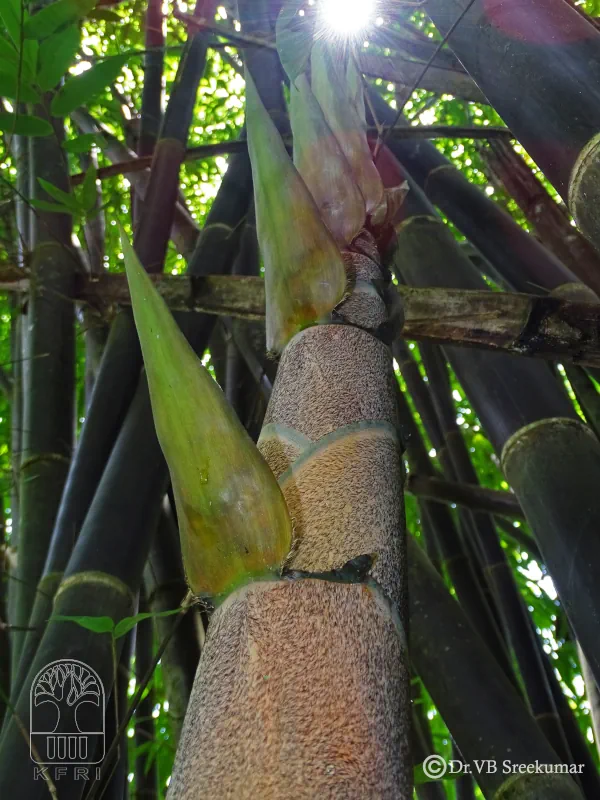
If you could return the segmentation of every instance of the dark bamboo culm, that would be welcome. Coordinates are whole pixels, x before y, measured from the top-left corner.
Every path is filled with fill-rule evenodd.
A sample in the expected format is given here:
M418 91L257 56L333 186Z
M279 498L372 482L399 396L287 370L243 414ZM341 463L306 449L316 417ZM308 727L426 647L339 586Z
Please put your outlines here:
M596 675L600 675L600 652L597 616L592 609L600 607L600 598L594 565L597 557L589 550L600 546L593 532L600 523L595 486L600 468L600 444L588 427L582 423L555 378L545 365L502 354L485 353L465 348L445 347L444 351L473 405L491 441L501 456L504 471L530 523L546 564L552 575L572 625ZM485 284L435 214L434 210L414 184L402 209L403 219L397 226L398 250L403 255L398 265L405 279L418 285L457 286L461 288L483 288ZM578 541L586 541L586 548L573 546Z
M424 497L434 500L463 506L474 511L481 511L518 519L524 519L523 512L513 494L507 491L490 489L483 487L419 475L410 475L407 481L407 491L418 497Z
M521 156L514 149L508 141L490 140L485 147L480 148L479 153L487 167L491 177L515 200L545 246L549 249L584 283L593 289L596 295L600 296L600 255L590 243L571 223L569 215L565 207L555 201Z
M190 609L183 620L172 617L156 617L154 621L156 641L170 640L161 659L166 699L169 703L169 715L174 744L178 743L185 714L200 654L198 628L194 609ZM167 611L178 607L188 592L182 566L178 532L169 501L165 499L156 533L153 540L144 574L144 584L150 610L156 613Z
M141 749L135 760L135 790L134 797L138 800L157 800L159 794L157 764L156 757L151 758L152 748L155 743L156 733L155 728L156 724L152 714L156 700L156 694L152 685L150 685L135 711L135 739L136 747ZM135 630L135 678L138 685L144 680L147 672L151 668L153 657L153 624L151 618L139 622ZM143 587L140 592L139 609L140 613L148 612L149 608Z
M42 627L48 614L50 600L56 590L73 545L73 539L81 528L113 445L136 388L141 361L141 354L130 311L119 313L112 327L76 453L71 466L58 512L49 514L47 520L52 524L56 516L50 546L43 549L45 565L34 578L34 585L43 573L42 581L35 597L36 605L32 617L36 628ZM206 45L202 36L195 36L188 46L188 52L173 89L144 201L144 211L137 229L136 244L141 259L149 271L161 270L171 229L178 188L180 162L185 149L196 89L204 69ZM20 648L15 648L14 662L17 679L11 691L15 701L26 670L16 670L20 659ZM30 663L37 639L30 635L24 664ZM71 292L63 291L62 295L68 297ZM71 415L68 428L73 428ZM29 621L30 604L26 614Z
M115 163L136 159L135 153L97 121L85 109L79 109L71 115L74 122L82 133L88 133L101 134L105 145L105 155L108 160ZM178 202L175 209L171 234L171 238L178 251L189 261L197 241L199 230L191 216L183 206ZM128 174L135 197L142 201L145 197L150 177L150 170L147 166L145 169Z
M461 13L467 11L449 37L449 45L499 114L564 199L582 230L596 246L600 247L599 157L600 149L600 32L564 0L536 0L525 5L518 0L506 0L499 6L490 6L483 0L427 0L425 9L442 34L446 34Z
M573 779L566 774L526 774L506 776L500 767L505 759L511 763L561 764L556 755L493 657L470 625L459 605L450 595L442 580L414 539L408 537L409 591L411 630L411 656L416 669L466 761L472 764L473 774L485 795L496 800L546 800L569 800L583 797ZM499 767L498 771L477 771L474 761L491 758ZM494 726L488 725L489 719L494 719Z
M87 414L109 331L109 325L98 310L86 304L80 304L77 309L77 317L85 336L85 376L84 380L85 410ZM96 187L94 209L96 216L85 220L83 227L87 251L81 250L79 256L89 278L98 279L105 271L105 241L106 229L104 212L102 208L102 186L98 183ZM86 171L97 168L97 157L92 154L83 154L79 157L82 168Z
M26 299L18 294L11 301L11 359L13 363L12 376L13 383L11 394L11 514L12 522L11 545L16 549L18 545L20 510L19 472L22 447L23 419L23 395L22 391L23 371L24 339L22 306ZM17 187L20 195L15 199L16 230L17 236L17 261L20 270L25 267L25 260L30 248L30 230L31 212L26 200L29 194L29 142L27 138L15 136L12 141L13 145L12 155L17 169ZM16 564L11 564L7 576L7 619L14 623L15 619L15 606L17 594ZM6 686L11 686L11 681Z
M480 252L495 269L501 283L507 283L518 291L529 293L545 293L565 284L578 281L577 277L555 256L517 224L502 208L483 193L480 188L469 182L430 142L389 138L388 147L409 172L414 181L424 190L431 202L438 206ZM388 125L394 121L396 114L374 90L369 95L377 118Z
M492 518L486 514L477 513L472 516L473 527L466 530L475 533L475 546L480 556L481 564L492 590L503 629L512 649L532 713L554 749L566 763L573 763L573 755L570 751L554 701L550 683L556 682L556 678L551 670L546 674L543 663L546 659L525 604L516 584L512 571L498 537ZM477 476L470 459L467 447L456 422L456 413L451 396L445 359L438 349L430 345L421 347L421 353L451 459L459 479L468 483L477 483ZM595 769L586 772L584 777L591 782L594 791L600 792L600 783Z
M72 299L75 274L80 268L71 244L72 219L69 215L48 213L37 209L31 215L30 268L35 278L35 289L30 293L24 331L24 357L21 459L19 467L19 556L15 591L14 620L22 628L27 627L47 553L53 526L70 462L74 434L75 314ZM32 139L30 143L30 191L26 196L51 201L37 179L41 177L64 191L69 191L68 167L65 154L60 145L64 135L63 121L51 120L53 135ZM24 634L17 631L11 638L13 683L17 675ZM47 111L41 107L36 111L47 119Z
M166 468L153 428L150 404L145 380L141 382L101 480L80 535L75 544L54 600L53 614L70 616L83 614L108 616L116 621L135 612L137 592L150 545L150 533L155 530L167 481ZM102 680L107 700L112 693L114 670L111 636L85 630L73 622L49 621L34 656L27 668L22 690L15 704L15 713L19 720L27 720L29 713L29 690L38 671L58 659L73 658L93 665ZM17 795L30 798L47 797L48 791L44 780L34 780L34 772L20 768L21 759L28 759L28 744L12 715L7 721L0 748L0 794L5 795L12 786ZM65 778L61 786L61 800L81 797L86 787L72 777ZM123 638L117 641L117 658L124 642ZM135 505L130 502L132 495L138 499ZM57 731L61 732L62 716Z
M447 573L454 587L462 607L474 628L493 654L496 660L510 681L517 685L506 648L492 610L486 601L469 553L464 546L447 504L422 499L419 504L423 514L427 519L428 524L425 529L427 551L440 554L442 571ZM406 454L411 470L419 474L435 475L435 469L431 463L417 427L413 419L406 399L399 393L397 399L400 422L406 442ZM433 535L433 541L429 541L429 533Z

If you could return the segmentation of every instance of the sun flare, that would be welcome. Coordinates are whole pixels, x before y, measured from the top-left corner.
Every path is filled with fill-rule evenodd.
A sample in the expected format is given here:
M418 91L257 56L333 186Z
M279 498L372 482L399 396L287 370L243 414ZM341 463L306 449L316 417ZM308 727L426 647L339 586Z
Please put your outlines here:
M319 4L321 17L326 27L336 34L351 36L365 29L373 22L375 15L375 0L322 0Z

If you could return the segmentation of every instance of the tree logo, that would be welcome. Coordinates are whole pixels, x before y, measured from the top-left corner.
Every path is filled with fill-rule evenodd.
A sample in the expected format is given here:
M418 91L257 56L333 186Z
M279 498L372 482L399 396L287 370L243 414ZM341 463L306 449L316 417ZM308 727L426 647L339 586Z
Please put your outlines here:
M64 765L95 764L102 762L105 752L105 694L103 684L96 671L83 662L72 659L62 659L50 663L37 673L30 690L30 755L33 761L39 764Z

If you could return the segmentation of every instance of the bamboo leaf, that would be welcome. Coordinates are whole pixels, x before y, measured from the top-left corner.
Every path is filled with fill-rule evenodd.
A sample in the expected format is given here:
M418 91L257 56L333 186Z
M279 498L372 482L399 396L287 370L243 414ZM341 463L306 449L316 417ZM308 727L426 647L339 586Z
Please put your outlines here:
M15 64L14 71L4 70L0 72L0 95L14 100L18 97L20 101L30 103L40 103L40 96L32 87L22 80L17 88L17 69Z
M271 471L216 384L188 344L140 263L125 235L120 232L135 319L144 358L157 434L170 470L177 510L183 558L188 583L195 594L219 599L248 581L279 573L291 546L291 521L282 493Z
M11 64L18 65L19 57L18 51L10 41L0 34L0 63Z
M132 629L141 621L152 618L165 617L180 613L181 608L177 608L160 612L145 612L129 617L124 618L115 626L114 633L114 638L118 639L129 632Z
M21 39L21 17L25 22L28 17L27 11L23 9L22 5L25 0L3 0L0 4L0 17L4 23L7 33L17 49L17 51L20 47Z
M413 772L413 781L415 785L420 785L428 783L440 782L443 778L437 778L431 777L424 771L424 763L420 763L415 766ZM443 780L456 780L461 776L461 772L458 771L454 772L444 773Z
M38 178L38 182L46 193L65 206L75 211L80 210L80 204L77 198L73 195L63 190L42 178Z
M372 158L367 139L365 124L360 112L360 100L357 93L355 69L351 60L346 66L341 59L334 58L329 45L323 40L314 43L311 56L311 83L313 92L318 101L328 123L350 164L357 184L365 200L367 212L370 214L379 207L383 200L383 185Z
M97 170L94 165L91 165L85 174L79 194L79 204L85 212L91 212L94 208L97 198L97 187L96 183L97 179Z
M68 79L55 96L51 105L51 111L53 115L59 117L64 116L90 101L104 89L115 81L127 60L127 56L119 55L107 59L95 65L87 71Z
M36 199L32 199L30 202L33 207L41 210L53 213L60 213L74 215L79 213L79 209L76 210L61 204L55 204L47 201Z
M72 25L54 34L43 41L39 47L38 66L36 81L42 90L48 91L56 87L67 70L73 63L80 44L80 32L77 25Z
M49 36L62 27L67 24L83 18L96 4L97 0L58 0L46 6L30 17L24 25L23 34L25 39L42 39Z
M50 618L49 622L63 621L64 622L72 622L86 629L96 633L113 633L115 626L114 620L107 616L77 616L55 615Z
M300 16L299 12L305 4L305 0L286 0L278 16L276 23L276 40L277 48L281 62L291 82L295 82L296 78L308 69L314 34L314 25L304 16Z
M94 144L102 148L103 140L100 134L87 133L65 141L62 145L63 149L68 152L74 154L88 153Z
M86 15L87 19L98 21L117 22L121 22L122 20L121 16L115 12L108 9L102 8L98 8L93 10Z
M297 332L326 318L345 295L346 275L341 254L332 236L321 220L318 209L306 185L290 160L282 140L271 119L261 102L251 78L247 74L246 83L248 141L253 174L258 236L265 266L267 321L267 348L279 352Z
M48 121L36 116L4 112L0 112L0 130L12 134L35 137L40 136L47 136L53 133L52 127Z
M310 87L307 77L303 73L290 85L291 103L291 125L294 136L294 163L310 191L319 209L321 217L340 247L346 247L363 227L366 219L366 212L364 199L355 181L351 167L326 121L322 111Z

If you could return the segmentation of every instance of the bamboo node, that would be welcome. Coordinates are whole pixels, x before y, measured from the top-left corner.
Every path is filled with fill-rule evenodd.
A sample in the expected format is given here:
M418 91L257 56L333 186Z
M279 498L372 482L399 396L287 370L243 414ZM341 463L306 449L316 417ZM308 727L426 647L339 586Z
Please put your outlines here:
M598 241L597 205L598 197L597 179L600 168L600 133L594 136L582 149L572 169L568 189L568 204L573 216L583 232L597 247Z
M581 795L575 783L569 776L569 765L556 763L552 764L536 764L536 769L539 765L540 772L534 773L517 773L510 775L493 796L493 800L536 800L536 798L551 797L557 800L581 800Z
M104 572L90 570L76 573L65 578L61 583L54 597L54 603L56 604L60 596L73 588L77 588L86 584L94 584L98 586L105 587L111 591L116 591L126 596L132 608L135 606L135 596L130 587L117 577Z
M70 463L70 458L62 454L56 453L37 453L21 461L19 471L23 472L30 467L37 463L44 462L50 463L55 462L63 463L69 465Z
M522 445L526 444L526 440L539 432L541 428L546 428L550 427L559 428L573 427L580 431L587 433L597 444L597 438L591 429L586 424L581 421L565 417L550 417L533 422L519 429L508 438L503 447L500 459L502 468L506 474L509 460L517 453Z

